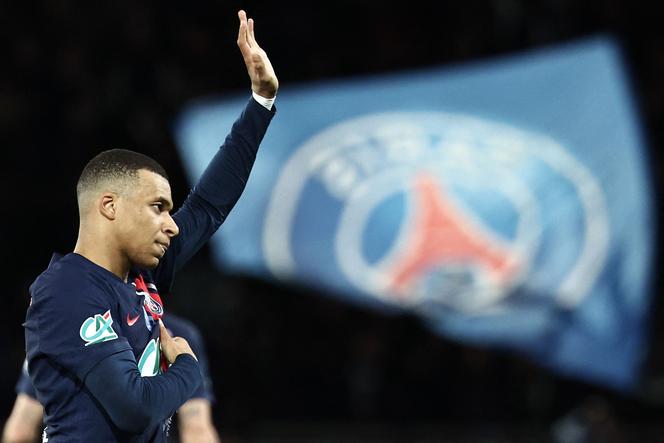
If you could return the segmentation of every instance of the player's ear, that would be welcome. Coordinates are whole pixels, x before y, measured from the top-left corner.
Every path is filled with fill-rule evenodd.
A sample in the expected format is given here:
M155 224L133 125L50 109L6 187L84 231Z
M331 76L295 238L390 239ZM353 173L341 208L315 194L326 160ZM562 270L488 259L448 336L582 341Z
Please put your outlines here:
M110 220L115 220L117 214L117 210L118 198L117 194L110 192L106 192L101 195L99 202L99 211L101 215Z

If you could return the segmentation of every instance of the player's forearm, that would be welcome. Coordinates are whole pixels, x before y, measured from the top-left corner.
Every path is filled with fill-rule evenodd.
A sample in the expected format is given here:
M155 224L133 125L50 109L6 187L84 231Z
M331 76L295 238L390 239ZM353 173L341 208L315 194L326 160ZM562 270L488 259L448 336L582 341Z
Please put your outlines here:
M180 235L174 239L169 252L177 255L176 269L180 268L217 230L242 194L252 169L259 145L274 114L252 98L234 124L222 147L218 150L180 210L173 216L180 229Z
M38 429L26 429L21 427L17 427L15 423L12 423L8 421L5 426L5 430L3 432L2 443L34 443L39 435Z
M2 443L32 443L36 441L39 434L39 428L32 423L26 423L14 417L10 417L5 424L2 436Z
M220 441L212 420L211 407L209 400L202 398L192 398L182 405L178 411L178 424L180 441L183 443L217 443Z
M223 145L215 155L202 175L193 192L219 211L224 219L235 204L242 192L252 169L258 148L266 132L274 112L266 109L252 98L234 124Z
M113 422L119 429L129 432L140 432L153 423L162 421L169 416L189 398L202 381L198 364L193 357L185 354L179 356L166 373L153 377L141 377L137 369L135 360L131 351L124 351L102 361L90 372L85 381L86 387L104 408Z
M220 438L214 427L209 425L203 426L189 427L185 429L180 428L180 435L179 435L181 443L220 443Z
M12 411L5 424L2 437L2 443L31 443L37 440L42 423L43 409L40 403L35 399L23 393L19 393L14 404Z

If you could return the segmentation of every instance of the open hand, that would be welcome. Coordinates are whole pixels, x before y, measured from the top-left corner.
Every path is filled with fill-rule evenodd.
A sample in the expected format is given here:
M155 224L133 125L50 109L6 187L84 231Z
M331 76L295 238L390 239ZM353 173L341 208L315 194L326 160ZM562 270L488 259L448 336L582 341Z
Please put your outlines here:
M279 86L278 80L266 52L259 46L255 39L254 32L254 22L252 18L248 19L244 10L239 10L238 15L240 21L237 44L242 54L251 82L253 91L257 94L265 98L271 98L275 97Z

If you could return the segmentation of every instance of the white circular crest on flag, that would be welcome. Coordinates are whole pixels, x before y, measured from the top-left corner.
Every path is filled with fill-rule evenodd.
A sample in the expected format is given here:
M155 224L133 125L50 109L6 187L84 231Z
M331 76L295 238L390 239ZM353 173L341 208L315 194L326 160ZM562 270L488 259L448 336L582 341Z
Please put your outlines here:
M547 279L547 258L565 271L555 283L555 300L562 306L573 307L588 293L605 263L609 239L609 230L604 193L592 172L557 142L548 137L511 126L464 115L439 112L401 112L372 114L339 123L320 132L298 147L281 171L271 196L263 231L264 256L268 267L275 276L288 278L297 275L299 269L293 246L293 223L307 186L316 181L341 208L334 232L319 232L333 237L335 263L348 282L358 290L389 302L413 306L433 297L439 303L464 312L488 313L500 308L498 303L519 287L537 294L551 286L540 282ZM363 251L377 208L395 196L404 196L404 215L394 238L378 259L368 260ZM563 230L579 225L572 233L578 237L578 254L562 266L551 244L546 246L547 257L541 257L547 229L557 229L551 220L552 214L562 219ZM514 214L510 229L496 229L495 213ZM555 213L555 192L571 197L575 204ZM550 186L551 194L543 194L539 186ZM578 222L564 211L572 211Z

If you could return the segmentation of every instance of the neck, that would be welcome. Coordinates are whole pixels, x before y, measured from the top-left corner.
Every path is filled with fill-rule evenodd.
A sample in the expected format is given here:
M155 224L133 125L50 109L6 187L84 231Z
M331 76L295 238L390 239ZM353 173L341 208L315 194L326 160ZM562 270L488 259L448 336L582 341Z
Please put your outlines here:
M122 281L127 281L130 264L129 260L120 253L102 236L90 237L80 230L74 252L82 256L119 277Z

